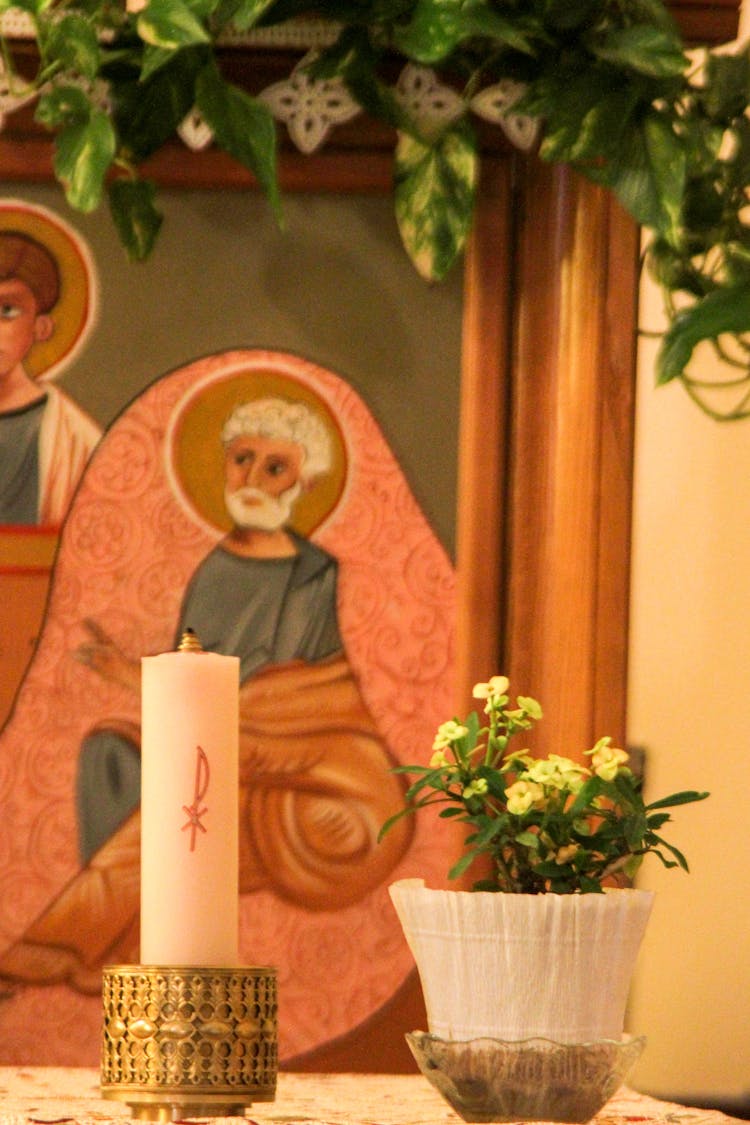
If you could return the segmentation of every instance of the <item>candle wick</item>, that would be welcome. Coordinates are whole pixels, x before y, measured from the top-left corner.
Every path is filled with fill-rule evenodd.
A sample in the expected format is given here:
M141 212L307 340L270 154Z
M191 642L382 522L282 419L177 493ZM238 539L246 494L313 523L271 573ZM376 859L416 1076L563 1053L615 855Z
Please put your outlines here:
M183 633L178 646L178 651L183 652L203 652L202 646L198 638L193 629L188 627Z

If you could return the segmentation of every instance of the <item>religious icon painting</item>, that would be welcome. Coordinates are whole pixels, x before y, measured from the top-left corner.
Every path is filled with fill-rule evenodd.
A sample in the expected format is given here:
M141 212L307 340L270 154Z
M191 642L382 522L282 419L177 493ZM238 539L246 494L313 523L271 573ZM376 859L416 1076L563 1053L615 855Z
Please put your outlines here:
M15 795L0 826L0 891L4 905L0 920L0 1062L21 1063L43 1054L49 1064L94 1065L99 1054L101 965L138 960L140 727L139 658L171 648L187 627L196 631L204 648L240 657L240 950L244 963L277 965L284 1010L279 1032L281 1060L299 1060L365 1023L386 1005L411 972L412 962L387 895L388 883L411 874L439 878L446 865L440 839L410 822L378 842L381 823L402 803L403 783L393 767L425 754L441 718L452 709L455 585L452 565L422 512L380 428L360 396L336 373L291 353L250 349L216 353L175 370L152 383L110 426L89 463L63 529L44 628L10 720L0 737L0 793Z

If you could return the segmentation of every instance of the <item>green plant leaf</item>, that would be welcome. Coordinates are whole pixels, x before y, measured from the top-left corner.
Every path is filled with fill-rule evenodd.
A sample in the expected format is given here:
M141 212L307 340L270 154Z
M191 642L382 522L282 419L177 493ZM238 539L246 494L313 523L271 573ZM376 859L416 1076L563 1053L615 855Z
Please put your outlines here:
M0 12L4 12L14 8L16 8L33 16L37 16L50 7L53 0L2 0L0 7Z
M121 178L115 180L109 185L108 194L110 210L121 241L127 252L130 259L134 261L143 261L150 255L163 220L155 205L155 186L151 181L135 180Z
M82 89L76 86L56 86L41 95L35 113L35 120L51 129L76 123L85 123L89 118L91 103Z
M735 141L735 151L731 160L724 163L723 167L731 185L741 188L750 183L750 119L744 115L735 121L732 130L732 134Z
M220 0L213 12L213 21L220 27L230 24L238 31L243 32L247 31L258 24L269 9L273 8L274 0Z
M172 50L209 41L209 35L201 20L196 16L191 6L183 0L149 0L148 4L139 15L137 21L138 33L143 40L153 46Z
M602 795L604 784L600 778L595 776L588 779L580 789L569 811L572 820L574 820L582 814L584 810L588 809L596 798Z
M662 339L656 360L657 385L662 385L683 375L695 348L702 341L716 338L725 333L741 333L750 332L750 288L745 284L719 288L697 301L692 306L677 313Z
M706 83L701 92L702 101L707 111L712 118L727 122L744 114L747 105L750 88L750 59L746 51L736 54L728 54L720 55L709 53L706 65Z
M266 105L234 86L224 81L212 63L201 71L196 86L196 103L212 130L217 144L252 172L267 195L278 221L281 221L281 208L276 169L276 134L274 121Z
M478 851L471 850L465 852L461 857L450 869L448 873L448 878L452 880L462 876L478 855Z
M408 116L395 96L393 88L380 79L377 69L378 62L377 55L373 50L368 36L358 29L341 33L338 43L331 50L332 54L325 53L319 67L317 61L311 67L311 73L325 77L329 58L343 79L350 93L367 114L390 125L397 130L410 130L411 126Z
M592 162L617 154L622 136L628 127L638 102L638 91L619 80L614 72L606 68L591 68L585 71L563 69L535 83L518 107L544 119L545 129L540 149L541 158L549 161Z
M643 859L642 854L628 857L623 868L624 873L629 879L633 880L642 865Z
M66 126L57 134L54 161L55 174L64 187L67 199L71 206L85 213L95 210L101 199L105 177L116 152L116 136L110 117L103 110L93 109L88 120Z
M725 266L727 282L732 287L737 286L750 287L750 245L746 246L734 244L725 247Z
M531 53L532 49L529 32L532 25L518 18L510 19L504 16L484 0L417 0L409 24L394 27L394 43L406 56L426 65L436 63L449 56L462 41L474 36L485 36L522 52Z
M152 78L155 73L168 65L175 57L175 52L172 48L157 47L149 44L145 44L142 58L141 75L141 80L145 82Z
M202 46L175 52L163 52L170 57L165 64L146 78L128 75L124 80L113 82L116 121L123 148L130 154L135 162L140 162L154 152L174 134L177 127L194 105L197 76L206 64L206 50ZM158 48L148 49L161 53Z
M625 66L639 73L657 78L676 77L682 74L688 63L678 36L663 28L641 24L627 27L610 29L601 41L594 38L592 46L595 56L620 67Z
M417 0L411 20L406 26L395 29L394 37L397 48L409 57L421 63L428 64L438 62L452 52L460 38L462 23L462 0Z
M694 262L685 247L676 247L663 238L657 237L647 247L645 257L646 267L656 283L665 289L675 293L683 291L699 298L704 296L716 287L715 281L703 273L698 262Z
M666 823L670 821L671 817L669 813L663 812L647 816L646 821L647 830L653 831L657 830Z
M481 879L474 882L471 888L472 892L483 891L493 893L499 893L500 889L495 881L491 879Z
M517 10L512 19L507 18L489 4L477 0L473 3L465 3L462 10L463 24L459 42L467 38L483 36L495 41L499 45L503 45L525 54L534 54L534 37L543 38L541 29L531 15L524 18Z
M396 153L395 197L396 217L403 242L418 271L428 280L442 280L464 247L472 219L477 174L476 148L473 133L460 122L445 132L431 145L403 133L399 136Z
M622 817L620 823L621 830L630 850L635 851L639 846L648 828L646 816L639 814L638 815Z
M665 868L672 869L676 868L678 865L677 861L669 860L656 846L652 846L649 854L655 855L661 862Z
M473 749L477 742L479 735L481 724L480 717L476 711L472 711L467 717L463 725L467 728L467 733L460 741L461 749L464 754L468 754Z
M691 233L700 232L704 235L713 232L717 232L711 241L719 242L718 231L723 219L725 203L715 172L689 181L686 187L682 210L682 219L685 226Z
M682 791L657 800L647 805L645 810L649 812L658 809L677 807L677 806L700 801L707 799L711 794L706 791Z
M94 27L90 21L76 14L66 14L58 21L52 24L45 46L46 61L59 60L65 69L73 71L91 79L95 77L99 68L100 55L98 41Z
M682 202L686 176L686 151L670 122L656 111L647 114L639 129L631 129L622 146L619 158L611 163L606 179L623 205L637 221L665 235L669 239L679 238Z
M506 792L506 783L504 775L500 774L495 768L487 767L488 768L480 767L476 775L480 777L484 776L488 785L488 793L499 800L504 800Z
M604 893L604 889L599 881L588 876L582 875L579 881L580 891L583 893Z
M670 11L661 0L628 0L626 15L632 23L649 24L666 29L674 34L678 27Z
M412 815L415 810L413 807L404 807L393 814L384 822L379 831L377 839L379 843L396 823L408 815Z
M687 872L689 872L689 867L685 856L679 849L654 833L651 833L648 843L652 846L656 843L667 849L674 857L680 867ZM666 866L671 865L661 857Z

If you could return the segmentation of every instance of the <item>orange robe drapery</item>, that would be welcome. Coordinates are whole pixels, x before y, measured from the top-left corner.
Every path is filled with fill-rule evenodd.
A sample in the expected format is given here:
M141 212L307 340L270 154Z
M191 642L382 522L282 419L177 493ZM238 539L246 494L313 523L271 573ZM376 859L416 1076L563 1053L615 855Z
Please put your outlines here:
M385 880L404 854L411 838L411 822L402 820L379 844L376 837L384 820L402 805L403 785L391 771L395 762L381 740L344 655L318 664L294 663L265 671L242 686L240 694L240 892L272 891L281 899L311 910L334 910L357 902ZM0 978L43 985L64 982L83 992L99 992L103 964L138 961L140 810L135 810L0 959Z

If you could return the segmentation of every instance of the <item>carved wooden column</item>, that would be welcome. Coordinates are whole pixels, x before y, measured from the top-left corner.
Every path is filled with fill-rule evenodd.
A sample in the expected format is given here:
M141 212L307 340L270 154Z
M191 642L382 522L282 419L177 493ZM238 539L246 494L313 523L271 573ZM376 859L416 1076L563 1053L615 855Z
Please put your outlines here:
M539 739L545 750L573 755L587 748L597 734L610 733L618 740L624 739L625 677L637 271L637 232L608 194L570 171L529 162L521 172L514 292L514 342L511 369L510 439L506 525L504 664L517 690L538 696L546 712Z
M461 392L458 449L456 556L457 588L456 653L456 711L464 715L475 705L471 693L473 684L499 671L499 640L501 628L503 570L502 547L505 518L507 415L511 329L512 235L512 158L485 161L464 272Z

